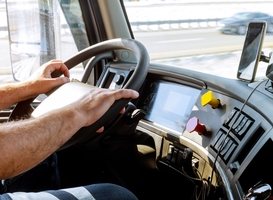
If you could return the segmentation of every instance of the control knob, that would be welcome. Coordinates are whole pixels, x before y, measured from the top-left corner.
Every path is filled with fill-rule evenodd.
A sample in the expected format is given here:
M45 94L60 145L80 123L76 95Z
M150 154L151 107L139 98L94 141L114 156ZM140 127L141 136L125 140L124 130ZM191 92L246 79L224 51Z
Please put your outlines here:
M200 123L199 124L199 119L195 117L193 117L190 119L189 120L186 125L186 130L190 133L194 132L194 131L198 133L200 135L205 134L207 131L205 125L204 125Z

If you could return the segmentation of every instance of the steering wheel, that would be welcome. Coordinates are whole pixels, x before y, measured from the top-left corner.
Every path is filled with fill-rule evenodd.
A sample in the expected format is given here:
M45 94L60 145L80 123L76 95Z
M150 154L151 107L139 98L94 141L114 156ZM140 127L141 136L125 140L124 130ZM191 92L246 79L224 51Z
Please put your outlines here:
M81 51L63 63L70 69L82 62L90 58L99 54L111 51L118 50L129 50L135 53L137 60L135 68L132 75L123 87L123 88L128 89L139 90L143 83L145 79L148 72L149 62L149 55L145 47L139 42L133 39L111 39L94 45L87 48ZM35 110L31 113L31 117L35 118L53 109L61 107L67 105L75 100L80 97L87 92L94 86L90 85L80 82L69 82L59 87L49 94L47 98L40 103ZM98 120L90 126L81 128L75 135L60 148L63 149L77 143L80 141L86 141L96 137L94 132L118 115L121 110L128 104L131 99L121 99L116 101L104 115ZM103 133L98 134L102 135Z

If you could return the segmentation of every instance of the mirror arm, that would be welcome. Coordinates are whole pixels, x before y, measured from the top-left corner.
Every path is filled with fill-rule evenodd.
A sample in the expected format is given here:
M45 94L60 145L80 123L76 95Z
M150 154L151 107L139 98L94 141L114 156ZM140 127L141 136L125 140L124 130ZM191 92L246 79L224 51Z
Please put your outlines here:
M262 62L260 61L264 62L269 63L272 53L271 51L269 55L269 56L264 55L264 52L262 51L260 56L260 60L258 61Z

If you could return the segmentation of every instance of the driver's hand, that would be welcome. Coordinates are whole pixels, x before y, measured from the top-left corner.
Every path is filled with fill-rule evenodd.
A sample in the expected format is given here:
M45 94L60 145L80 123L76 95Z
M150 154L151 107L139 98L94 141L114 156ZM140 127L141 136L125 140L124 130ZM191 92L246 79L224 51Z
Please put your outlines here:
M104 131L104 127L102 127L95 132L100 133ZM123 114L125 112L125 108L123 108L120 112L120 114Z
M69 71L65 64L60 60L52 60L39 67L26 81L30 82L30 87L32 87L28 89L32 89L34 94L36 95L45 93L49 91L55 87L59 86L70 81L69 77L70 77ZM51 74L55 71L59 71L65 76L60 77L52 78Z
M82 122L81 127L88 126L92 124L102 117L115 101L124 98L128 98L135 99L139 96L139 92L129 89L123 89L115 90L100 88L95 88L90 90L90 92L86 94L81 98L77 101L68 106L70 106L74 107L73 108L77 113L79 122ZM103 131L103 127L102 127L96 132L101 132ZM123 112L124 110L120 111Z

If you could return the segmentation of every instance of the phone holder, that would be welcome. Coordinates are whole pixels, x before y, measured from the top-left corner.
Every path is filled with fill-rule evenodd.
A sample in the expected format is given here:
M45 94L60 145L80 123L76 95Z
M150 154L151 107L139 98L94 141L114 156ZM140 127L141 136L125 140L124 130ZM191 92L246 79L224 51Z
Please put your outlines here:
M269 55L270 56L265 56L263 51L262 51L260 56L260 60L258 61L262 62L260 61L264 62L269 63L272 53L271 51Z
M273 60L272 51L269 55L269 58L267 57L264 62L266 62L269 63L266 71L266 75L269 80L271 80L272 83L273 81ZM267 62L267 58L268 58L268 62ZM260 61L262 61L261 58Z

